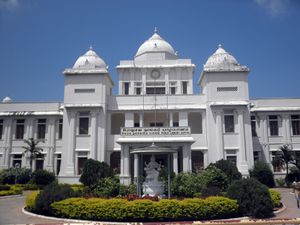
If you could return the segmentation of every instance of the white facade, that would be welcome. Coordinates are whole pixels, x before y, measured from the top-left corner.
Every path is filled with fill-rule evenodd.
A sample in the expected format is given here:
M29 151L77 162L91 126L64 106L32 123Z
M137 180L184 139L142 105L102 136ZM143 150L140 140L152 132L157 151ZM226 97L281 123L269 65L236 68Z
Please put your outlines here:
M243 175L247 175L255 160L260 160L271 163L273 154L282 144L288 144L296 151L300 151L300 99L249 99L248 79L249 69L238 64L237 60L220 46L213 55L209 57L203 68L198 84L201 88L201 94L193 94L193 79L195 66L190 59L180 59L170 44L163 39L156 32L141 45L133 60L123 61L116 67L119 75L117 96L112 95L113 82L104 61L91 49L77 60L73 67L64 71L64 101L60 103L16 103L6 97L0 105L0 168L8 168L18 163L22 166L29 167L28 157L22 155L24 139L32 138L45 140L41 145L44 150L44 157L33 162L36 169L42 168L54 171L62 182L77 183L85 160L91 158L108 163L119 172L122 183L128 184L136 179L141 167L150 160L150 154L133 154L135 149L149 146L153 143L166 149L172 149L172 153L160 152L155 153L156 160L166 165L168 159L167 154L171 157L171 168L175 173L197 171L220 159L228 159L233 161Z

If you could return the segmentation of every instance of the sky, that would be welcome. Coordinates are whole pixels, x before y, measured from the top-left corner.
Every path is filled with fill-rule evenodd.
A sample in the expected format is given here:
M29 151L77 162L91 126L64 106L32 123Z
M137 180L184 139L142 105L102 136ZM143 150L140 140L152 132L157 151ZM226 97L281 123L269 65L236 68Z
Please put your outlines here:
M9 95L16 102L24 102L63 101L63 94L64 78L62 73L65 68L71 68L78 57L86 52L90 45L109 66L109 71L115 83L114 93L117 93L117 73L115 68L121 60L132 60L139 46L153 34L154 28L158 27L158 33L178 51L179 57L191 59L196 66L194 77L194 93L200 92L197 82L206 61L216 50L219 44L223 45L224 49L235 57L241 65L247 65L251 71L249 75L249 90L251 98L300 97L300 67L300 1L296 0L155 0L148 1L143 0L0 0L0 100Z

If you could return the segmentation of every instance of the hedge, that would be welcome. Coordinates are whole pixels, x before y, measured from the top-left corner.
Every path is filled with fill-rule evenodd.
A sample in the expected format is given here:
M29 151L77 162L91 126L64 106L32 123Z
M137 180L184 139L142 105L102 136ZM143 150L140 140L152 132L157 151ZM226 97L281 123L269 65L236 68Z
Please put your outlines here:
M238 201L223 197L210 197L206 199L197 199L171 200L166 199L158 201L144 200L139 200L129 201L125 199L120 199L116 198L112 199L90 198L89 199L81 198L71 198L56 202L51 204L52 211L55 216L65 218L108 221L162 221L166 220L170 221L179 220L193 220L214 219L229 218L237 215L238 209Z
M272 201L275 208L279 208L281 205L281 196L280 192L277 191L273 189L269 189L270 194L271 198Z
M35 204L36 198L40 191L33 191L33 192L29 194L26 198L25 205L25 209L28 211L34 212L35 210Z

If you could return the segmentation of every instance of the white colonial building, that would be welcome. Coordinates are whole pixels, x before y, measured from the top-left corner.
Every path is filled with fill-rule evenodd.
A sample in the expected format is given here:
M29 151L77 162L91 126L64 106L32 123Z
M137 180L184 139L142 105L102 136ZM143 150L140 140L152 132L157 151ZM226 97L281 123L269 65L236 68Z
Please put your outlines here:
M247 175L255 160L260 160L271 163L274 153L282 144L289 144L294 151L300 151L300 99L249 99L248 79L249 69L241 64L220 45L214 54L210 56L204 65L198 84L201 90L201 94L194 94L193 81L195 66L190 59L180 59L172 46L155 32L152 36L140 46L133 60L123 61L116 67L118 72L118 95L112 95L113 82L105 63L91 48L83 55L78 58L73 67L64 71L64 101L55 103L17 103L6 97L0 105L0 168L14 167L17 163L24 167L29 167L28 157L23 154L24 139L33 138L43 140L44 157L35 160L34 165L35 170L43 168L55 172L61 182L77 183L85 161L90 158L106 162L119 172L122 183L127 184L135 180L145 164L153 153L156 161L169 166L175 173L197 171L220 159L228 159L233 161L243 175ZM282 173L274 167L274 172Z

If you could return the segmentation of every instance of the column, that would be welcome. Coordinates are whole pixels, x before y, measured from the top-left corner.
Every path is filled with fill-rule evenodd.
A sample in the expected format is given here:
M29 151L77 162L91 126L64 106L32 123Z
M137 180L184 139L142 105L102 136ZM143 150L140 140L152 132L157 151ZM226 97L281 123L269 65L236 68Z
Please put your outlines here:
M129 152L129 146L123 144L121 147L121 170L120 179L120 183L127 185L131 184L130 183L130 174L129 159L130 161Z
M240 169L240 173L241 171L242 175L248 175L248 168L246 150L245 129L244 131L244 114L243 110L238 110L238 118L239 136L239 146L240 156L238 161L238 166Z
M174 152L176 153L173 153L173 172L176 174L178 174L178 152Z
M69 118L68 118L64 118L64 128L63 126L64 132L66 139L67 137L66 144L64 144L64 147L66 151L65 158L61 158L63 163L65 160L66 165L65 167L65 171L61 171L63 172L63 175L70 176L74 176L75 174L75 139L76 131L75 127L76 121L75 123L76 117L76 112L66 112L67 110L64 112L69 114ZM67 121L69 119L69 123L68 125ZM64 153L63 156L64 157Z
M91 118L91 130L90 147L90 158L94 159L98 159L96 158L97 156L97 138L97 118L98 112L94 111L93 110L90 114Z
M138 154L134 154L134 181L136 184L138 179L139 173L139 156Z
M141 112L139 114L139 121L140 127L143 127L144 125L144 114L145 113Z
M191 164L191 150L190 145L186 144L184 145L183 146L183 172L190 172L192 171Z
M173 127L173 112L169 112L169 126L172 127Z
M223 129L222 118L222 114L221 110L217 110L219 111L216 111L216 140L217 142L216 157L214 157L214 162L224 158L224 152L223 135Z

